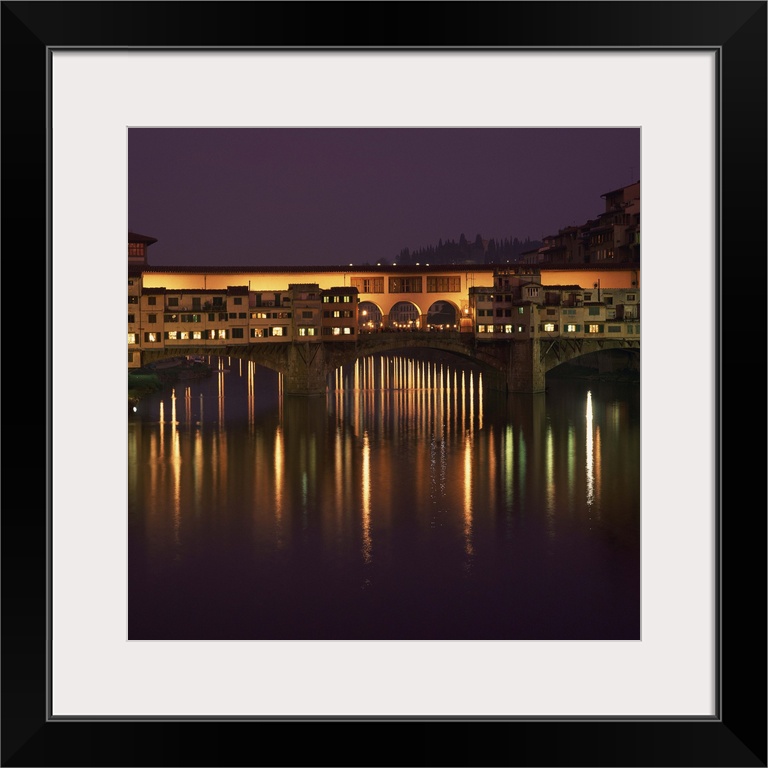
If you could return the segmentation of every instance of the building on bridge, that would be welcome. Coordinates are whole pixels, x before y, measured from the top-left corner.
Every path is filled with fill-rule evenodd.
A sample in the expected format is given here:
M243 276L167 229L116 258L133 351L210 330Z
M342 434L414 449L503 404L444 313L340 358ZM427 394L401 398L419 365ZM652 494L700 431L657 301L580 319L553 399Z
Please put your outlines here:
M495 368L509 391L542 391L545 371L571 357L606 348L639 348L640 326L639 264L559 265L550 269L534 264L437 266L322 268L276 268L176 267L154 270L146 263L146 251L156 239L131 233L129 237L128 299L128 368L139 368L147 361L182 355L232 355L251 358L286 374L288 393L318 394L330 369L355 357L401 346L427 346L478 359ZM409 330L408 338L373 339L374 331Z
M248 286L228 286L223 289L179 289L160 287L142 287L140 278L130 270L128 302L128 368L142 367L142 352L166 352L170 354L216 354L218 350L257 343L278 343L294 341L353 341L358 336L358 290L350 287L321 288L317 283L290 283L286 289L270 291L251 291Z

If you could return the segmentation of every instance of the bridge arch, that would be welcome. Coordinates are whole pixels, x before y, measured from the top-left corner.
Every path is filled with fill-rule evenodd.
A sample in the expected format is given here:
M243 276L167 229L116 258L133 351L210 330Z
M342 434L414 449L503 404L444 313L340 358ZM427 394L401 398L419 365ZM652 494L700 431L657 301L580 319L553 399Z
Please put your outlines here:
M449 300L441 299L432 303L427 310L426 325L427 329L442 330L457 330L459 325L460 309L457 304Z
M358 326L360 331L370 332L380 330L382 326L383 314L380 306L373 302L367 300L359 303L358 308Z
M412 301L404 300L400 300L393 305L390 309L387 321L387 326L396 329L409 329L407 330L419 329L423 327L423 313L420 307Z

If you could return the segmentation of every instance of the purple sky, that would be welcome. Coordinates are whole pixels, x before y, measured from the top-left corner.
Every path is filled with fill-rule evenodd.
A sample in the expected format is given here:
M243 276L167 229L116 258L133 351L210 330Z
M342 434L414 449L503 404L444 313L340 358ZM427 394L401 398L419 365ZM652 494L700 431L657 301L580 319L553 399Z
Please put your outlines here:
M412 250L461 237L538 239L570 224L581 224L604 210L602 194L640 179L640 129L628 128L383 128L232 128L129 128L129 230L159 239L148 251L151 266L198 265L248 266L373 264L384 258L392 262L404 247Z

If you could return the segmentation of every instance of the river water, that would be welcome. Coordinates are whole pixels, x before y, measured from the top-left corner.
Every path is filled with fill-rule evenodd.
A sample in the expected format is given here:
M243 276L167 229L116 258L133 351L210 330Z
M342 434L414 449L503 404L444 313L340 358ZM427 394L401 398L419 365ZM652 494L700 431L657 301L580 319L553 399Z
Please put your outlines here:
M515 640L640 639L640 385L548 379L546 394L501 396L484 388L481 371L444 361L411 359L390 355L364 359L333 376L326 397L283 396L279 374L235 358L210 358L215 370L209 378L180 382L143 399L128 423L129 639L298 640L422 639Z

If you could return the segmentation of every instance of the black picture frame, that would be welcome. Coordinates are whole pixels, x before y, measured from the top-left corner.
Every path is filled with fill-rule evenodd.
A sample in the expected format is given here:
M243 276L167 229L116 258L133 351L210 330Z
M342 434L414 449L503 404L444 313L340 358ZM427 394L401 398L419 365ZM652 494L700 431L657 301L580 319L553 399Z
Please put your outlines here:
M748 286L766 285L766 2L692 2L348 2L2 2L2 47L3 251L6 270L24 270L12 280L36 292L50 269L49 110L50 51L55 48L230 47L314 48L347 38L341 48L695 48L717 50L720 76L718 276L717 403L717 616L717 715L711 719L645 718L483 720L474 718L313 718L284 720L190 719L56 720L49 717L49 670L51 445L37 436L30 452L5 451L13 472L2 522L2 766L319 765L540 766L766 766L766 577L765 453L741 435L765 421L759 405L763 392L751 392L749 373L756 361L763 384L765 297L753 295ZM34 355L41 366L45 357L45 433L50 439L51 371L49 314L42 331L49 343ZM23 502L16 502L16 478L40 469L29 457L44 452L46 483L33 482ZM750 412L736 413L736 372L740 373L740 406L746 396ZM740 457L726 485L723 457ZM734 335L748 344L737 359ZM749 340L758 335L757 361ZM32 434L30 423L24 418L20 430ZM723 388L725 370L732 374Z

